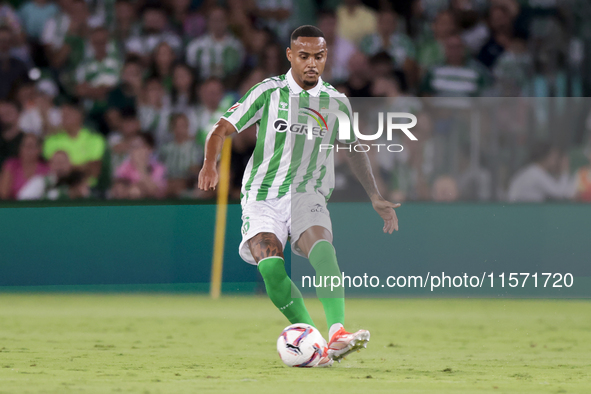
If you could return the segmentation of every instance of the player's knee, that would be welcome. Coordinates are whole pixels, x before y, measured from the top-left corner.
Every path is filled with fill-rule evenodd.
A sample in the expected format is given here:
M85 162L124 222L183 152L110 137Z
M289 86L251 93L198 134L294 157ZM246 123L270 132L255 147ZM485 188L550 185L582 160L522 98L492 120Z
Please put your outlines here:
M259 233L249 240L248 242L251 253L257 264L262 260L269 257L281 257L283 260L283 245L276 235L272 233Z

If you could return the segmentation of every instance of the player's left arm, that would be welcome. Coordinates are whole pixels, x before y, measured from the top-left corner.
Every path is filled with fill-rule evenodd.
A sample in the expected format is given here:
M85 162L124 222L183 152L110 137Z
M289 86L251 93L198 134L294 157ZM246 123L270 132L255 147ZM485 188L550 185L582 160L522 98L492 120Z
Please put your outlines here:
M383 231L391 234L394 230L398 231L398 220L394 209L400 207L401 204L389 202L383 198L378 189L369 158L366 152L361 149L357 152L353 147L360 142L356 141L351 144L351 149L347 154L350 165L353 172L364 188L371 200L373 207L379 215L383 218L384 222Z

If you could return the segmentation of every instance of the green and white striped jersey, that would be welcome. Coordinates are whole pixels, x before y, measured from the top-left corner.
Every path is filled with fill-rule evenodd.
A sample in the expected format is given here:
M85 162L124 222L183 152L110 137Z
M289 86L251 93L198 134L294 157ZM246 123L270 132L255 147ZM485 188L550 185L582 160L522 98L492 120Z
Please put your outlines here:
M100 86L105 86L112 87L116 86L119 80L121 64L118 58L114 56L106 56L103 60L99 60L92 58L86 60L76 69L76 79L77 83L82 83L86 82L95 87Z
M490 83L490 77L487 70L477 62L470 60L466 65L461 67L446 65L436 66L429 69L425 75L420 89L422 93L428 94L439 97L478 97Z
M172 141L164 145L160 150L159 155L162 162L166 167L166 175L168 179L188 179L191 175L191 168L196 165L200 165L203 161L203 148L192 139L179 144L175 141Z
M78 84L87 83L94 87L106 87L113 88L118 84L120 75L121 65L120 61L115 57L108 56L101 60L98 60L94 58L88 59L82 62L76 69L76 81ZM87 110L97 110L106 104L100 100L95 100L87 99L83 101Z
M322 112L323 109L339 110L351 118L351 107L346 97L320 78L316 86L306 92L294 81L290 70L285 75L269 78L256 85L221 117L235 126L238 133L252 125L257 124L257 140L255 148L245 170L242 185L242 195L258 201L281 197L291 192L318 192L328 199L334 187L334 164L333 149L319 149L327 144L334 145L338 132L338 121L335 115L325 115L321 127L313 127L312 131L313 137L309 140L307 130L309 117L305 113ZM355 141L354 133L350 132L351 140L340 142L351 143Z
M188 44L186 51L186 58L187 62L190 66L198 69L200 74L199 77L205 79L211 76L222 78L232 74L238 70L242 64L244 56L244 49L240 41L228 33L223 39L218 41L210 34L195 39Z

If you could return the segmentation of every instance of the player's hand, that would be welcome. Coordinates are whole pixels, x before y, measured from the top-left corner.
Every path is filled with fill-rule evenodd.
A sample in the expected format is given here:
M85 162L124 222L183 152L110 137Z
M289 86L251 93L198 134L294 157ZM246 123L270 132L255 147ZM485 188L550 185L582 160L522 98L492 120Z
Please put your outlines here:
M218 182L218 174L217 169L215 165L207 165L207 162L201 170L199 174L198 181L198 185L199 189L206 191L215 190Z
M399 203L392 203L380 197L372 200L372 204L377 213L382 217L384 221L384 225L383 229L384 233L388 233L391 234L394 230L398 231L399 228L397 216L394 210L402 205Z

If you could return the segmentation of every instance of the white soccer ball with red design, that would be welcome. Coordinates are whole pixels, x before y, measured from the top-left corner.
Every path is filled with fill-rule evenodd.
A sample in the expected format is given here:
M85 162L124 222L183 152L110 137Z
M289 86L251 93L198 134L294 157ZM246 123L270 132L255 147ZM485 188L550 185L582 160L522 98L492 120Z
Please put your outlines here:
M294 367L314 367L320 360L324 350L327 345L325 340L317 329L311 325L300 323L296 323L285 328L277 340L277 350L281 359L287 366Z

